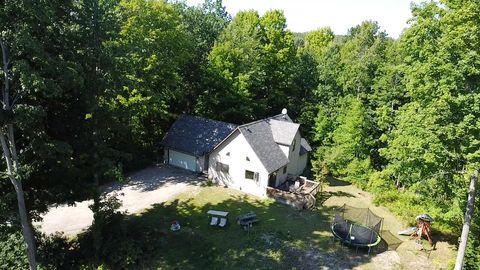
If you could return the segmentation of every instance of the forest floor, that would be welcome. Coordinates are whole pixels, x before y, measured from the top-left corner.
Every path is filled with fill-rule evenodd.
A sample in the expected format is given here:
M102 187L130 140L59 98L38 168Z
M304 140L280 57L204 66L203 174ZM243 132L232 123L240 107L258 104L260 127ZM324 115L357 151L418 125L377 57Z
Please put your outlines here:
M341 181L334 181L323 190L323 203L314 210L297 211L290 207L276 203L271 200L262 200L235 190L218 187L204 187L181 194L172 200L145 211L135 217L136 221L153 225L164 229L165 237L164 241L165 245L152 264L142 266L147 269L323 269L446 269L454 254L453 247L446 242L438 241L435 250L430 250L428 243L423 244L427 251L423 250L407 237L399 237L403 242L396 250L370 254L365 251L352 249L341 245L333 240L330 230L334 209L345 204L358 207L368 207L376 214L385 218L383 229L391 231L394 235L409 226L399 221L388 210L373 205L371 195ZM211 209L229 212L230 225L224 229L210 226L206 212ZM235 218L239 215L251 211L255 212L260 221L248 233L235 223ZM178 220L182 225L181 232L171 232L167 229L172 220Z

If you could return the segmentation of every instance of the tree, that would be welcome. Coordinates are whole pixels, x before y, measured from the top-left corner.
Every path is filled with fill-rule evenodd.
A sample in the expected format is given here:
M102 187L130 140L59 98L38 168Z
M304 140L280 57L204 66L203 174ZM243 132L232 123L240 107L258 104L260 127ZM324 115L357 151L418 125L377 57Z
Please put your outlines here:
M118 21L120 25L117 39L106 42L106 50L111 51L114 65L114 72L107 91L110 92L104 106L109 109L114 125L118 126L117 135L113 141L116 149L127 148L136 160L145 162L155 157L158 141L163 135L175 114L184 112L185 99L190 98L183 92L184 80L183 72L192 56L193 46L181 21L181 13L178 6L161 1L139 0L127 0L121 1L116 11Z
M12 94L15 94L14 89L11 89L10 85L11 79L10 64L10 59L8 53L8 44L3 34L0 38L0 44L2 55L2 70L3 76L2 99L2 114L3 118L2 125L0 128L0 142L2 146L3 156L7 166L7 172L6 174L13 186L16 194L21 225L24 239L27 246L27 255L30 269L32 270L37 269L36 252L36 248L35 241L27 211L24 192L21 180L19 176L21 165L19 162L18 153L15 138L12 115L14 115L15 99L12 98Z
M200 97L201 103L209 106L204 106L204 115L215 115L221 119L240 123L277 114L285 107L291 107L293 113L298 109L293 107L301 93L296 83L297 74L295 69L298 65L297 52L294 42L293 34L286 29L286 19L280 11L269 11L261 18L256 11L247 11L238 13L232 21L220 35L209 56L209 70L215 78L219 78L220 84L217 89L209 89Z

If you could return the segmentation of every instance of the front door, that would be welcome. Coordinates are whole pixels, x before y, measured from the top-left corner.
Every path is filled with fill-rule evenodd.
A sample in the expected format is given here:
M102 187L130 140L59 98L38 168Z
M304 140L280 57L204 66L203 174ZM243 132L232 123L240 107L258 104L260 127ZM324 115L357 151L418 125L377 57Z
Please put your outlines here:
M268 186L271 187L276 187L276 182L277 174L278 173L274 172L269 175Z

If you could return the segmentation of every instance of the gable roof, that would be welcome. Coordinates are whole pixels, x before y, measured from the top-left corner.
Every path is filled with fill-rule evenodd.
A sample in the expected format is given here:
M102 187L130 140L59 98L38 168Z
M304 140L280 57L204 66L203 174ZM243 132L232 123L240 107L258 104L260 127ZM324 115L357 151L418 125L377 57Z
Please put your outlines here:
M277 143L290 146L292 142L293 141L298 130L300 125L292 122L276 120L274 119L268 119L266 120L270 125L274 141Z
M280 114L273 116L269 118L266 119L272 119L282 121L289 122L293 123L293 121L289 116L288 114Z
M299 155L303 155L311 151L312 151L312 149L307 140L303 138L301 138L301 146L300 150Z
M181 115L174 123L163 139L161 143L163 146L177 150L197 156L202 156L210 152L232 132L237 126L229 123L213 120L200 117L187 115Z
M289 160L288 159L280 148L275 141L274 138L271 126L271 119L265 119L243 125L238 127L238 129L242 134L250 145L268 172L269 173L273 172L288 164Z

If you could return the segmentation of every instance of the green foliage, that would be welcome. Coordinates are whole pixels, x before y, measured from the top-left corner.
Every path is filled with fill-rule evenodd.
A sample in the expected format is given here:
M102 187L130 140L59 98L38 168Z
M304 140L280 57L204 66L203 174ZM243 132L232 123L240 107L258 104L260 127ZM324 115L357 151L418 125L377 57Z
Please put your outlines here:
M311 105L306 106L302 114L303 121L313 123L313 137L317 145L316 158L312 163L318 177L323 177L320 168L326 164L330 172L362 187L366 187L376 194L375 201L388 207L407 220L411 220L419 212L428 212L437 220L436 227L445 232L458 233L461 227L470 172L479 166L480 108L479 104L480 60L480 18L474 14L479 14L480 6L477 1L442 1L442 4L430 2L412 6L411 26L402 34L399 40L390 40L375 22L365 22L351 29L346 37L331 39L327 30L313 32L305 38L305 46L319 64L317 70L319 84L312 97ZM473 269L477 259L470 251L468 267ZM477 233L471 237L470 250L478 246ZM352 103L352 96L357 100Z
M180 2L145 0L115 0L25 1L9 0L0 9L1 38L5 40L9 49L12 91L16 93L14 113L0 112L0 123L11 123L15 126L21 164L19 177L25 188L29 213L34 219L52 203L72 202L97 195L95 185L109 181L123 181L125 172L150 164L159 154L158 143L177 114L194 113L230 122L240 123L278 114L285 106L291 115L302 123L302 134L316 146L312 168L317 181L324 182L328 174L333 174L374 192L376 202L392 209L408 221L420 212L429 212L443 231L457 233L461 224L470 172L480 165L480 4L474 0L431 2L413 5L410 26L397 41L389 38L376 22L367 21L350 29L346 36L335 36L330 28L325 28L296 36L286 29L287 22L282 12L273 10L261 16L255 11L240 11L232 20L219 0L206 0L202 6L189 7ZM95 258L95 263L84 267L127 268L136 264L154 243L142 236L130 243L131 236L124 224L124 216L118 213L118 200L95 200L95 224L80 242L88 253L77 253L76 246L60 236L43 239L39 247L42 260L47 268L68 268L67 261ZM2 267L22 268L23 260L11 261L23 250L18 233L9 233L2 240ZM0 182L0 223L15 222L15 200L12 189L7 182ZM477 269L480 260L474 251L479 247L478 225L473 226L466 269Z
M262 18L254 11L239 12L219 37L209 56L209 71L218 82L211 87L201 96L196 110L205 115L213 115L223 120L240 123L277 114L285 107L295 109L300 97L299 75L296 69L299 62L293 34L286 29L286 21L283 13L274 10L267 12Z
M20 231L7 228L0 227L0 269L28 269L28 262L26 254L26 246L24 242L23 237Z

